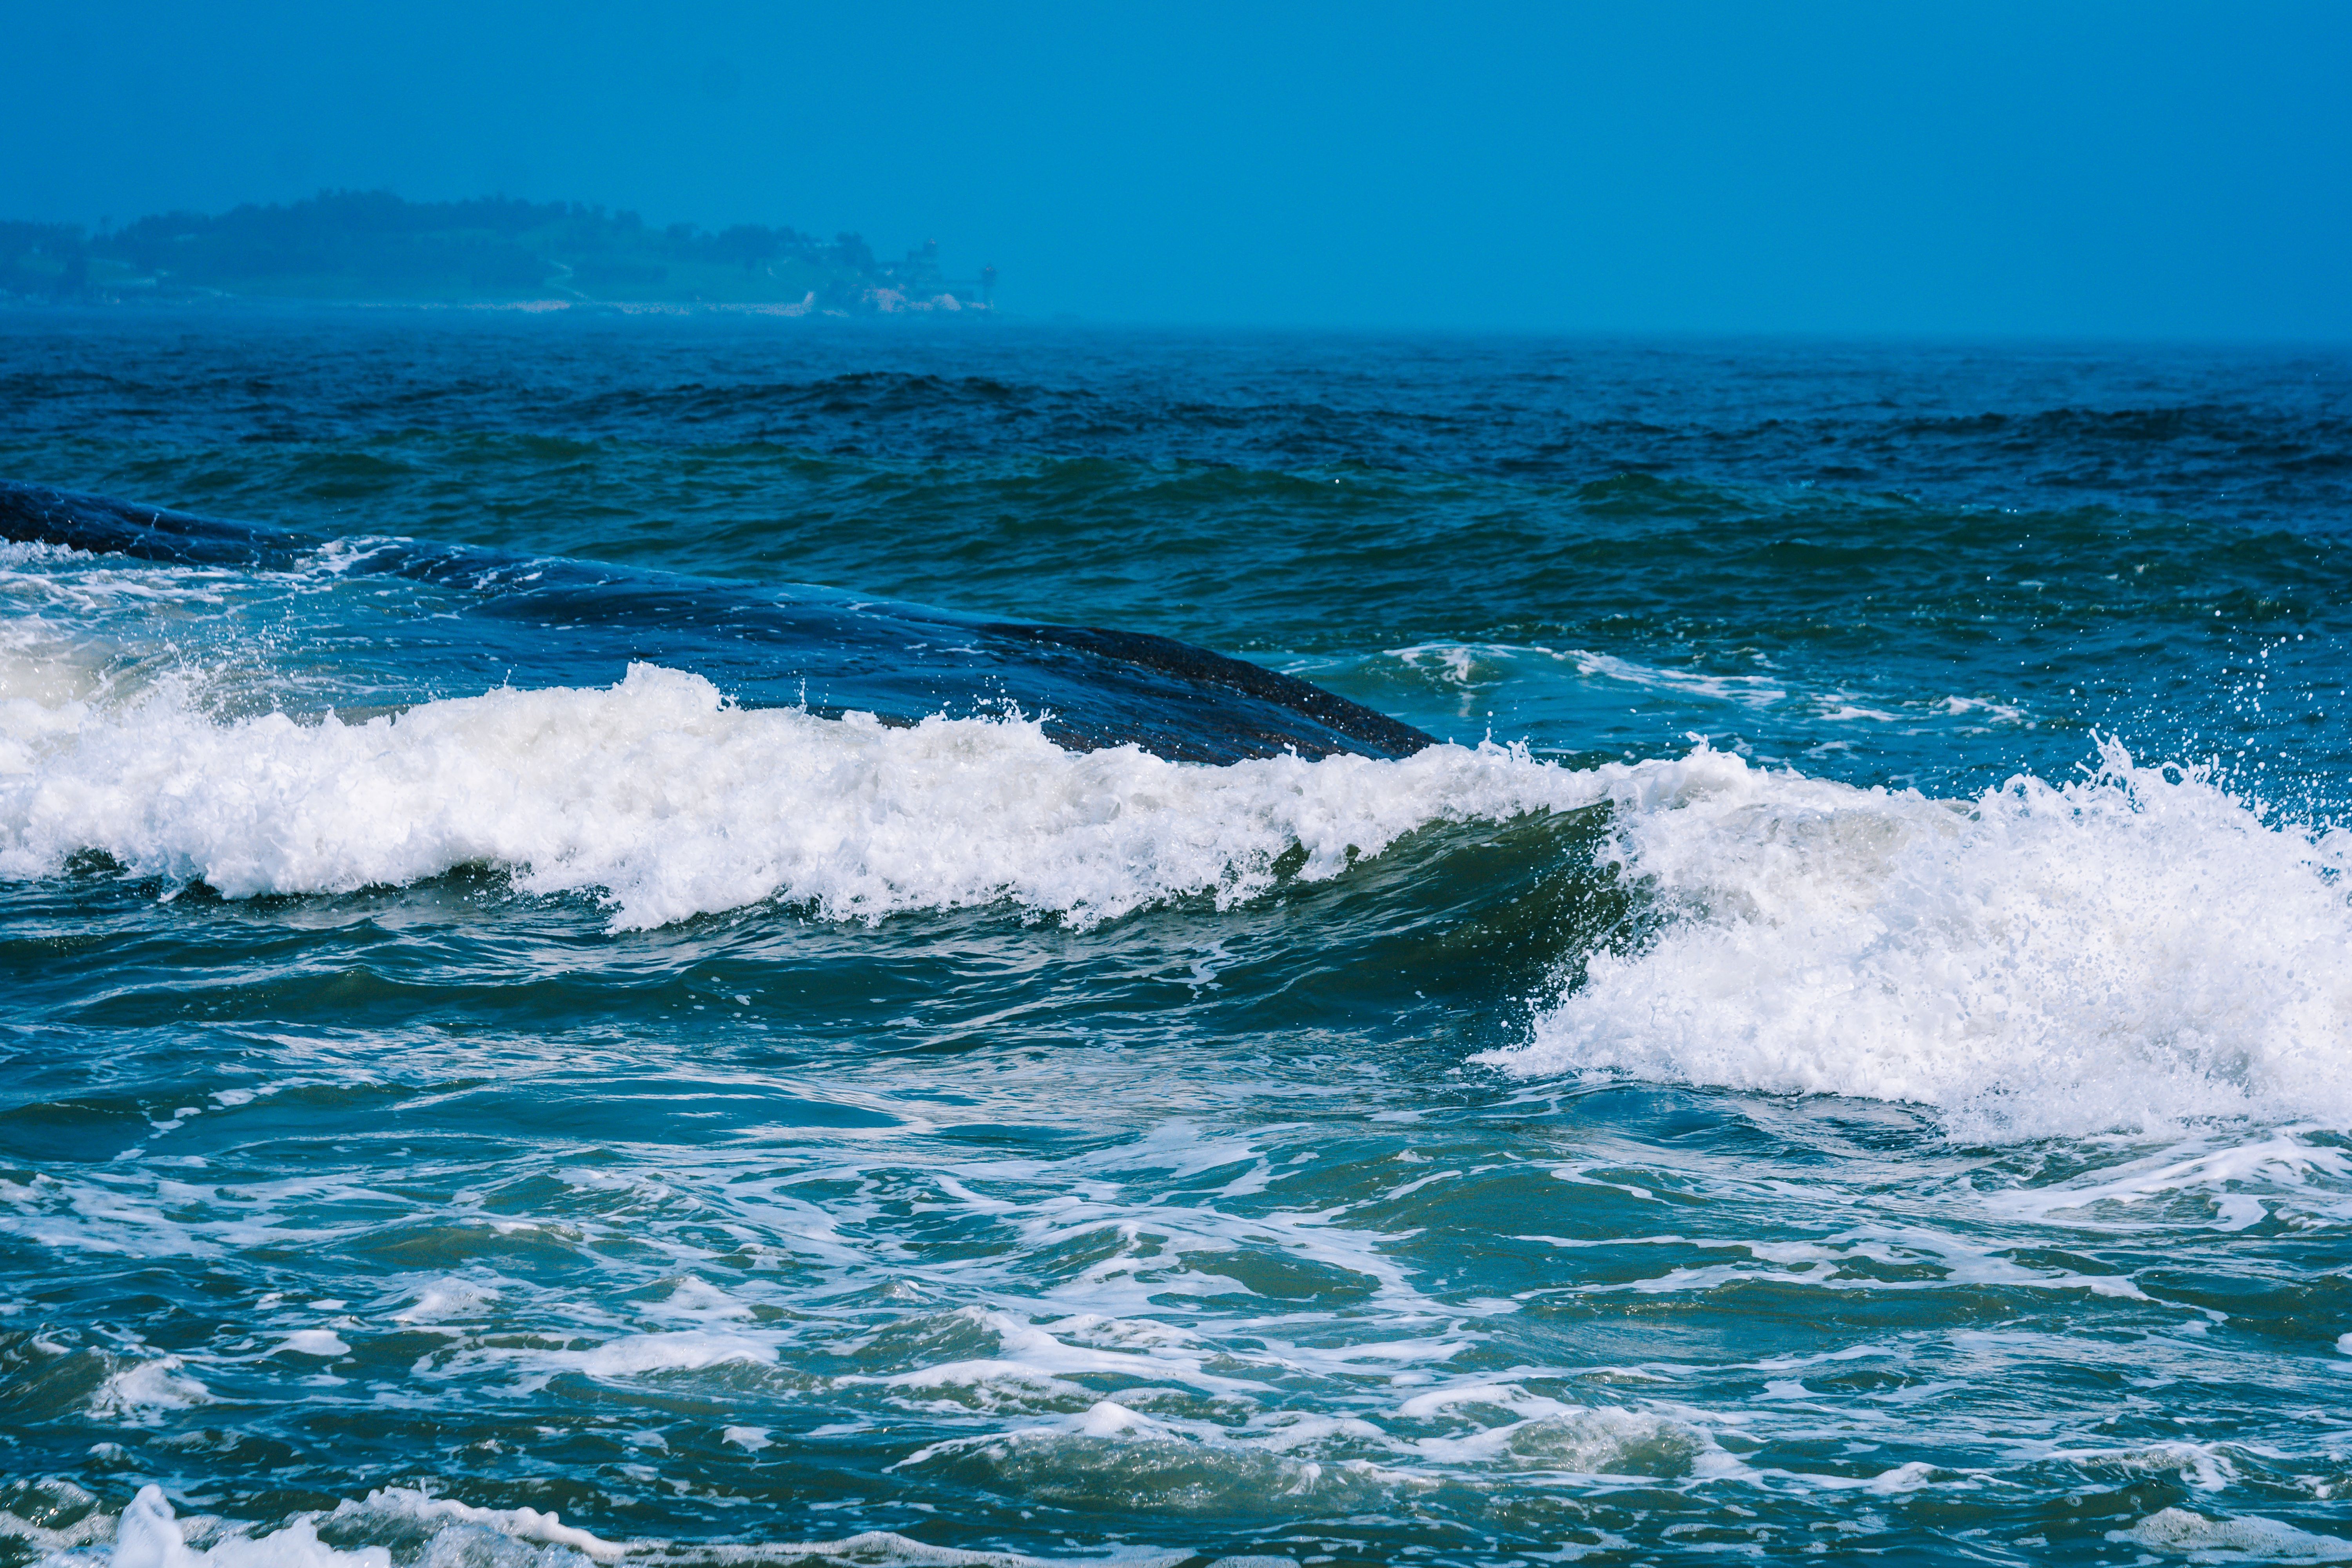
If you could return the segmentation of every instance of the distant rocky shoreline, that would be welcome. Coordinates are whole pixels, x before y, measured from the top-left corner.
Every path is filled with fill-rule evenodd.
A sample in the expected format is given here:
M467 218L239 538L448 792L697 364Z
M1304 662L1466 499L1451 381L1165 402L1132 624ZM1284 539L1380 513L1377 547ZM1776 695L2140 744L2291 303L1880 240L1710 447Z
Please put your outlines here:
M706 311L794 317L985 312L994 310L992 266L968 279L947 276L933 241L885 263L854 233L822 241L791 229L742 225L714 232L682 224L656 229L635 215L582 205L498 199L414 204L384 192L333 192L283 205L244 205L218 216L169 213L90 234L74 226L0 221L0 300L93 303L245 299L544 312L583 310L651 315Z

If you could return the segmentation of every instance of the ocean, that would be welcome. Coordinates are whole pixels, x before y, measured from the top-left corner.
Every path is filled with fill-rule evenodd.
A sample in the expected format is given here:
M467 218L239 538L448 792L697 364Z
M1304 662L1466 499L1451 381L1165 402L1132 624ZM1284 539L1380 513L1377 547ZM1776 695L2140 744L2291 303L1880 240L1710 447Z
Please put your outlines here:
M0 1568L558 1568L778 1564L1643 1563L1802 1556L1971 1563L2352 1561L2352 353L2263 348L1368 336L225 306L0 310L0 479L220 521L12 525L0 587Z

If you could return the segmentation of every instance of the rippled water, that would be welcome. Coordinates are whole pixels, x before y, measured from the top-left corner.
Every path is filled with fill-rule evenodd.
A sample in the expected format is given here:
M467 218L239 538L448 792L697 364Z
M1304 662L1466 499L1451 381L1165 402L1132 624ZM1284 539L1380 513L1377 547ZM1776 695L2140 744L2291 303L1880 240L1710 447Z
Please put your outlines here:
M0 545L0 1552L140 1568L879 1561L1663 1562L1821 1552L1932 1563L2352 1557L2352 912L2346 904L2352 362L2339 353L1209 337L1035 330L836 331L798 323L42 311L0 316L0 475L251 521L331 542L268 561L181 563ZM984 700L914 728L795 710L741 651L746 598L788 584L1182 637L1315 680L1445 741L1413 756L1174 763L1129 748L1076 752ZM611 563L674 616L485 622L478 589L367 574L368 542L398 536ZM947 650L883 674L947 680Z

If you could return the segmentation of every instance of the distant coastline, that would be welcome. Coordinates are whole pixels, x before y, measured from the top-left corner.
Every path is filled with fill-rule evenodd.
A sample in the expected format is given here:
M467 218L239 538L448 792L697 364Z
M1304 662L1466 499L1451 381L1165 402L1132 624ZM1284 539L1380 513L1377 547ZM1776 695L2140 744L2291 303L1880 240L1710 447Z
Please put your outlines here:
M244 299L548 311L586 309L637 314L704 310L789 317L992 312L994 268L953 279L941 271L934 241L886 263L855 233L824 241L789 228L742 225L714 232L682 224L655 228L633 212L498 197L444 203L410 203L385 192L328 192L284 205L244 205L215 216L175 212L89 233L76 226L0 221L0 300L97 303Z

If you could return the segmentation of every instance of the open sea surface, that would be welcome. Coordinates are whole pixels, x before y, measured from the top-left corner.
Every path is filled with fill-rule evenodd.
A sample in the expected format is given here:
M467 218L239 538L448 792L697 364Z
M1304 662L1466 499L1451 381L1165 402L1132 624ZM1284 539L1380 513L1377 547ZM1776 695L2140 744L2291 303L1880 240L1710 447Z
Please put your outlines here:
M2352 354L2338 351L1182 334L1035 326L227 309L0 311L0 476L284 530L285 549L197 560L0 543L0 1568L747 1568L753 1564L1660 1563L1815 1554L1919 1564L2352 1560ZM956 629L1031 622L1159 633L1297 676L1438 737L1411 755L1241 754L1073 730L1105 693L1084 670L1043 707L976 668ZM950 611L862 665L879 718L775 662L779 605ZM440 546L467 570L378 571Z

